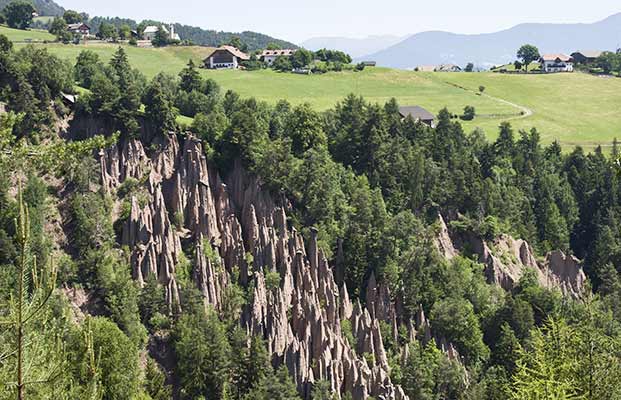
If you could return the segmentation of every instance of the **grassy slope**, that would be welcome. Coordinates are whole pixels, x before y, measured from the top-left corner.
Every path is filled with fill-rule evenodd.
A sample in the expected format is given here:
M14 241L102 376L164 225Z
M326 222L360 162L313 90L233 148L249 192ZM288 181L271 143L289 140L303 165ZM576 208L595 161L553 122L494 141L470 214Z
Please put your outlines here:
M5 26L0 26L0 34L7 36L11 40L15 42L23 42L30 41L34 42L51 41L55 40L55 37L46 31L40 30L20 30L9 28Z
M196 61L201 60L212 51L209 47L175 47L155 49L151 49L139 48L131 46L123 46L127 53L132 65L140 69L146 76L150 78L162 71L177 75L181 69L185 66L190 58ZM79 53L83 50L90 50L98 54L103 61L107 62L118 48L119 44L111 44L96 42L90 42L82 45L66 45L55 43L45 45L51 53L68 60L74 63Z
M542 75L516 75L485 73L418 73L380 68L368 68L361 73L345 72L311 76L278 73L268 70L250 72L226 70L218 71L203 70L202 74L219 82L224 89L232 89L244 96L251 96L273 103L284 98L295 104L306 102L321 110L329 108L350 93L354 93L374 102L383 102L395 96L402 105L419 104L434 112L445 106L454 113L460 113L465 105L475 105L478 114L503 114L508 116L487 117L479 116L473 121L463 123L465 130L481 127L489 137L495 137L500 122L509 119L516 129L529 129L535 125L541 133L543 141L548 143L556 139L565 144L579 144L589 147L598 144L609 145L614 137L621 136L621 79L602 78L579 73ZM202 47L185 47L158 49L143 49L126 46L131 63L150 77L161 71L177 74L191 58L198 62L212 50ZM96 52L106 61L119 46L92 42L85 45L46 44L51 52L73 62L80 51L87 48ZM486 96L475 95L480 85L486 86L486 94L529 108L535 113L525 119L514 115L521 110Z
M530 108L534 113L531 117L511 121L514 128L529 129L534 126L540 131L544 142L550 142L556 139L565 144L579 144L584 145L609 144L615 136L621 138L621 79L598 77L582 73L537 75L508 75L486 73L482 74L450 74L442 77L442 81L457 82L464 87L474 90L480 85L486 86L486 93ZM489 130L491 124L481 124Z

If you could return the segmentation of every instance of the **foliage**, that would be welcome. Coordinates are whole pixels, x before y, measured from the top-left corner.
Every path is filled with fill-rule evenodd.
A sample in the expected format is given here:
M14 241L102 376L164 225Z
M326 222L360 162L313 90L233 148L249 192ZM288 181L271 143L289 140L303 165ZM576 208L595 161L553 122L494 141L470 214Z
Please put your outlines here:
M524 44L526 45L521 46L517 52L517 57L522 60L527 72L528 72L528 67L530 63L539 59L540 57L538 48L534 46L529 44Z
M36 11L32 4L25 1L19 0L17 1L13 1L6 5L2 11L3 14L9 27L19 29L27 29L33 21L33 14Z
M10 373L9 380L2 385L8 386L13 396L20 400L25 399L26 393L30 391L31 386L42 384L50 385L57 379L61 366L52 364L53 356L48 358L42 351L40 343L37 347L36 329L41 326L44 315L44 309L52 296L56 283L56 270L53 265L37 264L37 257L31 253L31 233L29 209L24 200L20 184L17 215L15 222L16 247L15 274L16 287L10 292L10 299L2 313L2 323L3 329L0 333L4 343L0 349L0 368L4 369L7 363Z
M195 398L202 395L208 400L226 398L228 389L229 367L231 358L230 347L226 337L224 327L215 313L211 312L208 316L192 315L183 315L178 322L174 332L175 338L174 347L177 360L177 367L182 393L185 398Z
M88 21L84 21L83 15L82 15L76 11L72 10L66 10L63 14L62 18L64 19L67 24L74 24L83 22L87 22Z
M100 377L103 393L103 400L110 400L126 398L130 398L137 393L139 379L138 352L136 347L130 340L112 321L102 317L90 318L83 327L74 330L68 340L70 352L68 356L72 375L81 383L88 382L91 359L86 347L87 343L82 339L87 332L91 337L93 347L99 363Z
M157 30L153 40L152 41L153 46L156 47L161 47L165 46L169 44L169 36L162 26L159 26Z
M463 112L462 119L468 121L473 120L476 114L475 108L472 106L465 106Z
M50 33L54 35L58 38L62 38L65 33L67 30L67 23L64 18L60 17L56 17L53 21L48 30Z
M169 400L172 396L172 388L166 384L165 379L166 379L165 375L155 361L148 357L145 372L145 389L152 400Z

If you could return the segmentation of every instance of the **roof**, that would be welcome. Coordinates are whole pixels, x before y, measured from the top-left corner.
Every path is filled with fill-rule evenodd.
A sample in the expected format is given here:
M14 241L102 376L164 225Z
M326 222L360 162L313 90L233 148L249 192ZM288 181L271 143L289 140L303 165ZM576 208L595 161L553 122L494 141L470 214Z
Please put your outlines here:
M436 68L436 66L434 65L423 65L417 67L416 70L420 72L434 72Z
M83 26L90 30L90 28L87 24L83 23L75 23L73 24L68 24L67 27L68 30L77 30L83 27Z
M559 60L563 62L568 62L573 61L572 57L561 53L557 53L559 54L545 54L541 56L541 59L545 61L554 61L558 59Z
M435 116L431 113L425 109L419 106L404 106L399 108L399 113L404 117L411 116L415 120L419 120L423 121L434 120Z
M232 46L226 45L224 45L217 48L208 56L207 55L207 59L211 57L215 52L224 50L230 53L234 56L241 59L242 60L248 60L250 59L249 55L248 55L240 50Z
M77 101L77 95L67 94L68 93L61 92L61 94L62 98L68 101L73 104L74 103Z
M584 50L582 51L580 50L575 52L571 55L573 56L573 54L580 54L585 57L588 58L598 58L603 52L604 51L594 50Z
M145 28L143 33L145 34L150 33L156 33L160 27L161 26L150 25ZM167 34L168 32L167 28L163 25L162 24L162 28Z
M261 54L262 57L267 56L290 56L296 51L293 49L280 49L276 50L264 50Z
M435 68L435 71L444 71L457 70L461 70L461 67L457 66L459 65L451 64L441 64Z

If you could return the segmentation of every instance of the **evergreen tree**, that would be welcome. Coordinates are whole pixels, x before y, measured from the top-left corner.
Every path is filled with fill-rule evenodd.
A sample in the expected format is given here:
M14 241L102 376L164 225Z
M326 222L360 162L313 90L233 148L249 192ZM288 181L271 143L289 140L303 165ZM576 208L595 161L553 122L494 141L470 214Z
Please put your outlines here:
M195 315L183 315L176 324L174 348L177 360L177 370L180 380L181 388L184 394L190 398L195 398L202 395L208 400L220 400L226 398L229 385L230 375L229 367L231 358L231 352L224 327L214 312L210 312L207 316Z
M204 82L199 72L196 68L194 61L190 59L186 67L180 72L179 76L181 80L180 84L180 88L185 91L189 93L195 90L202 91L204 86Z

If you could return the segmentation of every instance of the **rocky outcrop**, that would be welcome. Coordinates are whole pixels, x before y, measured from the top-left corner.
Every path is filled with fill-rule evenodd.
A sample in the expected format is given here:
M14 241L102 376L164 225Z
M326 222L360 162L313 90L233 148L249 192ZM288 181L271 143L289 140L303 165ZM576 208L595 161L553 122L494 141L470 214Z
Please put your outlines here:
M545 261L545 271L547 271L546 277L548 286L559 287L562 291L578 298L583 292L586 280L586 276L582 268L580 261L574 256L565 255L562 251L553 251L548 254Z
M188 135L181 145L175 135L155 139L151 155L147 156L139 141L130 141L101 152L99 156L103 186L112 193L129 177L144 181L149 199L143 204L138 196L131 197L131 212L123 228L122 243L130 249L134 277L142 284L147 274L155 274L166 287L169 304L178 304L178 291L174 271L182 256L181 242L193 242L193 280L203 294L206 305L219 309L232 276L239 276L237 283L252 288L252 301L242 312L240 323L249 333L264 338L275 365L286 365L303 396L309 398L312 384L321 379L328 380L337 396L349 391L356 400L372 397L385 400L407 399L402 389L391 382L387 357L382 338L382 323L390 323L391 335L396 335L397 313L388 289L377 285L374 278L368 289L366 306L350 301L345 287L337 285L333 269L317 243L317 230L311 230L307 244L299 232L289 226L286 213L289 206L285 200L276 201L262 189L258 178L248 176L238 163L224 182L206 159L200 142ZM345 321L353 339L351 344L342 330ZM171 217L179 226L174 227Z
M439 250L447 259L451 259L461 251L468 251L478 256L478 261L484 265L488 282L498 285L506 290L511 290L518 282L526 270L530 269L534 271L540 284L545 287L559 289L565 294L576 297L582 292L586 279L579 260L572 256L566 256L562 251L555 251L548 254L544 262L538 262L534 255L533 249L526 241L514 238L508 235L501 235L489 243L479 236L472 233L463 233L450 235L443 220L440 215L439 220L441 228L436 239L436 243Z
M434 242L439 252L446 258L450 260L455 257L458 253L454 246L449 233L448 228L442 215L438 214L438 220L439 228L438 233Z

